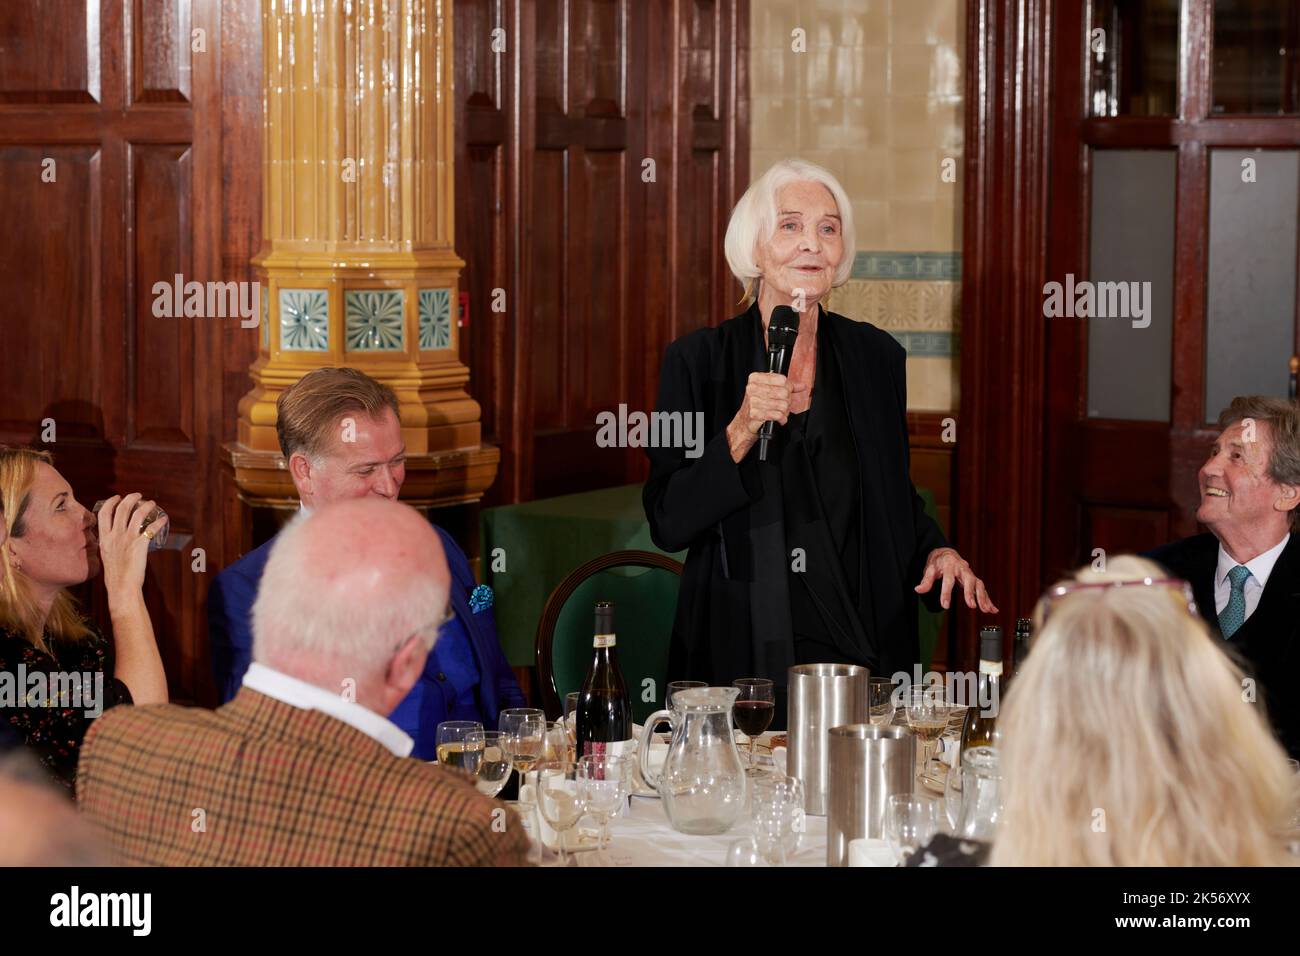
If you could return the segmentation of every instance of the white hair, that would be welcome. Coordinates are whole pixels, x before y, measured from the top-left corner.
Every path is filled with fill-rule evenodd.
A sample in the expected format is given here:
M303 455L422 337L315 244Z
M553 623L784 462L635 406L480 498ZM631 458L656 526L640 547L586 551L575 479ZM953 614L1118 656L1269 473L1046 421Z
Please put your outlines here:
M762 275L756 260L758 244L769 239L776 227L776 197L780 188L792 182L814 182L825 186L835 201L841 221L841 234L844 253L831 285L836 288L846 282L851 275L855 253L855 233L851 203L846 192L832 173L818 165L801 159L784 159L774 164L748 188L733 210L726 233L724 247L729 269L749 291L753 279Z
M302 530L311 515L302 510L279 533L263 572L252 612L253 660L309 658L315 660L326 658L351 666L359 677L387 667L403 638L439 619L447 603L448 593L432 576L407 575L404 592L385 602L365 602L338 585L328 586L316 581L303 553ZM434 633L425 636L426 648L432 648Z

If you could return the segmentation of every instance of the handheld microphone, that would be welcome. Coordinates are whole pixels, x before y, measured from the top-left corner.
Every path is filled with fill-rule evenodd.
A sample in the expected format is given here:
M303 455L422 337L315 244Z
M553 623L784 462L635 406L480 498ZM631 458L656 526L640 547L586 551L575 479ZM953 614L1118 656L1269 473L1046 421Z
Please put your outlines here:
M787 376L798 331L800 319L799 314L789 306L782 305L774 308L769 319L768 336L768 372ZM773 435L775 422L770 420L763 423L759 433L759 461L766 461L769 442Z

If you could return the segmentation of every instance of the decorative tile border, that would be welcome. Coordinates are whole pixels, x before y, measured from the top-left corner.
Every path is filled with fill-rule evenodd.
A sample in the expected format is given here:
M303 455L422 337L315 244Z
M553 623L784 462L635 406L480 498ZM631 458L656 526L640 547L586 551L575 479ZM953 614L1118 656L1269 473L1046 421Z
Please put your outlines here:
M450 348L452 343L451 310L451 290L446 288L419 289L419 350L424 351Z
M345 292L345 348L351 351L404 351L404 293L400 290L350 290Z
M850 280L832 292L829 306L832 310L859 321L866 321L889 331L956 331L960 324L960 284L955 282L919 282L903 280Z
M279 297L280 323L280 347L286 351L327 351L329 346L328 295L326 289L281 289Z
M856 253L851 275L852 279L882 280L959 281L961 272L961 252L927 252L913 253L868 251Z

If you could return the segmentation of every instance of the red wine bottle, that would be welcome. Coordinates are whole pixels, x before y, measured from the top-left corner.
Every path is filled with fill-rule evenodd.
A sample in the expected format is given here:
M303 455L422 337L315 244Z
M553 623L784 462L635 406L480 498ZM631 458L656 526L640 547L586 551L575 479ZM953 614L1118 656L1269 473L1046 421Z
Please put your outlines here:
M618 665L613 617L615 608L611 602L598 602L595 607L594 655L583 684L576 711L576 752L578 757L604 753L617 754L627 749L632 735L632 718L631 707L624 680Z

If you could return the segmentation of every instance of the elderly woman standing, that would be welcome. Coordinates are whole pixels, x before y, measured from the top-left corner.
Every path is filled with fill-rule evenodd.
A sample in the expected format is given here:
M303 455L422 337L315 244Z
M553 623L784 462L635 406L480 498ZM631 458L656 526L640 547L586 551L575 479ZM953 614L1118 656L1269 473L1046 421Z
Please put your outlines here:
M676 448L648 448L652 468L642 497L654 542L668 552L689 548L678 599L669 675L723 684L744 676L770 677L781 688L793 663L858 663L886 676L918 662L917 593L946 608L954 585L961 585L968 607L997 611L981 583L927 515L910 479L903 347L872 325L827 312L818 303L850 274L855 249L851 205L833 175L812 163L789 159L775 165L748 189L733 211L725 239L727 261L752 301L748 311L716 327L692 332L668 346L661 369L659 411L703 414L707 444L697 459ZM767 327L773 309L784 304L802 313L788 377L764 372ZM779 423L766 463L754 448L765 421Z
M109 498L96 517L76 500L69 485L52 465L48 452L0 446L0 673L16 683L21 672L26 678L13 701L0 696L0 720L15 729L51 772L69 789L73 786L80 744L94 715L118 703L166 703L166 680L142 590L148 543L158 529L146 522L155 505L138 494ZM97 572L102 564L114 634L110 643L80 615L67 588L81 584ZM80 701L74 697L67 680L75 674L81 679Z

